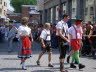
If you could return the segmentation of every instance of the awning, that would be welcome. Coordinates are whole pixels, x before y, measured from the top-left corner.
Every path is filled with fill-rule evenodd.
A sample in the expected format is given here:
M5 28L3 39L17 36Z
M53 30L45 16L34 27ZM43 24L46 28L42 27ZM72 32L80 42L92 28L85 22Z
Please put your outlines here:
M0 18L6 19L6 16L0 16Z

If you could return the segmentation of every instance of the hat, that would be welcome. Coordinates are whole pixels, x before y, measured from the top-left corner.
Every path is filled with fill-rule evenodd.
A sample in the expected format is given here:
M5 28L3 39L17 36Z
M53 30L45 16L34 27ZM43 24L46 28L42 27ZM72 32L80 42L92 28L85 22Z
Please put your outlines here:
M75 21L83 21L81 18L77 17L76 17Z
M29 21L29 18L27 17L23 17L21 21L23 23L25 23Z
M76 25L82 24L81 23L83 20L78 17L76 17L75 21Z

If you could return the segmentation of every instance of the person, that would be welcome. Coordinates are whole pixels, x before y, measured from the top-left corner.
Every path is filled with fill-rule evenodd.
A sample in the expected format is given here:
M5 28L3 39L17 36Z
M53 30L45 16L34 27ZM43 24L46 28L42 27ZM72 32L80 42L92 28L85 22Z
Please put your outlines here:
M91 54L92 45L91 42L90 38L88 38L89 35L93 28L93 27L94 26L90 25L89 21L86 25L86 28L84 32L83 39L83 45L84 43L82 50L82 55L86 56L86 55L90 56Z
M18 57L21 58L21 62L22 68L23 70L27 70L26 65L25 67L25 62L29 57L30 59L32 51L31 46L31 42L29 38L30 36L31 38L32 32L31 34L31 30L28 26L27 27L29 18L27 17L23 17L21 21L22 25L20 27L19 25L17 37L20 37L21 41L19 42L21 42L21 46Z
M95 60L96 58L95 54L96 52L96 24L94 24L93 27L92 31L90 31L90 33L88 37L90 40L91 38L92 47L93 45L92 51L92 55Z
M13 40L15 37L16 31L11 24L10 26L9 24L8 34L7 32L8 44L8 52L12 52L13 48Z
M5 40L5 25L2 25L0 29L1 31L1 39L3 43Z
M42 30L44 31L42 31L40 36L42 47L42 51L39 55L37 62L37 65L40 65L40 60L43 55L47 50L48 54L48 60L49 62L48 67L53 67L53 65L51 63L52 50L51 45L51 41L50 28L50 23L45 23L45 29Z
M65 58L67 49L68 47L68 45L63 45L64 42L69 44L70 42L68 38L68 27L67 22L69 18L70 17L66 14L64 14L62 20L57 23L56 27L57 31L56 34L58 37L58 42L60 46L59 45L60 49L60 58L59 56L60 62L60 71L62 72L66 72L68 71L64 69L64 64L63 66Z
M82 39L83 31L81 26L82 24L82 20L80 19L76 19L76 23L75 21L76 24L69 28L69 32L68 30L70 36L71 42L71 46L74 51L74 53L72 55L72 61L70 65L70 68L76 68L76 66L74 64L75 59L78 64L79 68L80 69L85 68L85 65L81 64L80 63L79 51L81 46L82 46Z

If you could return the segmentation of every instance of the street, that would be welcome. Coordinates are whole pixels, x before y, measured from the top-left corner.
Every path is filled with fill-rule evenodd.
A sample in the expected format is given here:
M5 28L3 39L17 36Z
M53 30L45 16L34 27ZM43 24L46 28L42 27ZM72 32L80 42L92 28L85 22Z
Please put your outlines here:
M15 45L18 43L14 43L14 47L13 45L14 49L13 52L9 53L7 51L7 43L0 43L0 72L60 72L59 69L59 54L58 50L53 50L52 62L54 66L54 68L50 68L46 66L48 66L48 58L47 53L42 57L41 62L41 66L37 66L36 63L37 57L38 59L38 55L40 52L40 45L36 43L33 43L33 47L32 50L33 48L33 53L31 58L26 61L26 64L28 68L25 71L21 69L20 63L20 59L18 59L18 49L16 48L19 48ZM67 64L65 60L65 68L70 72L96 72L96 60L95 60L90 57L81 57L81 63L87 66L86 67L86 68L82 70L79 70L77 65L77 69L73 69L69 68L70 66L70 64Z

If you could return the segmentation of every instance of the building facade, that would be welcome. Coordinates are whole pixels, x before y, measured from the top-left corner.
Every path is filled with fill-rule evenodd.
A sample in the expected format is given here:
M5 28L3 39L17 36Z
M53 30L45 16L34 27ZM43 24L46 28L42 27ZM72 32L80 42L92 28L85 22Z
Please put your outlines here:
M29 19L30 24L33 24L31 23L35 24L39 24L40 22L40 14L37 10L37 6L33 5L22 5L21 10L22 8L21 12L22 10L22 13L11 13L7 14L8 18L13 21L14 20L18 22L20 22L23 16L24 17L28 17Z
M41 7L43 7L38 9L41 11L42 11L42 23L49 22L53 24L58 22L58 21L62 19L62 15L64 14L68 14L71 18L71 19L75 19L77 17L81 18L81 20L82 18L84 22L91 21L92 23L96 23L96 0L40 0L42 3L42 6ZM40 2L37 3L39 4ZM39 5L40 6L41 4Z
M84 19L85 17L85 22L90 21L93 23L95 22L95 10L94 1L96 0L86 0L85 10L85 14Z
M2 18L6 18L7 8L7 0L0 0L0 17Z
M6 19L7 7L7 0L0 0L0 24L3 24L4 22L7 18Z
M40 22L40 14L37 10L37 6L35 5L22 5L22 17L28 17L30 22L32 23L39 24Z

